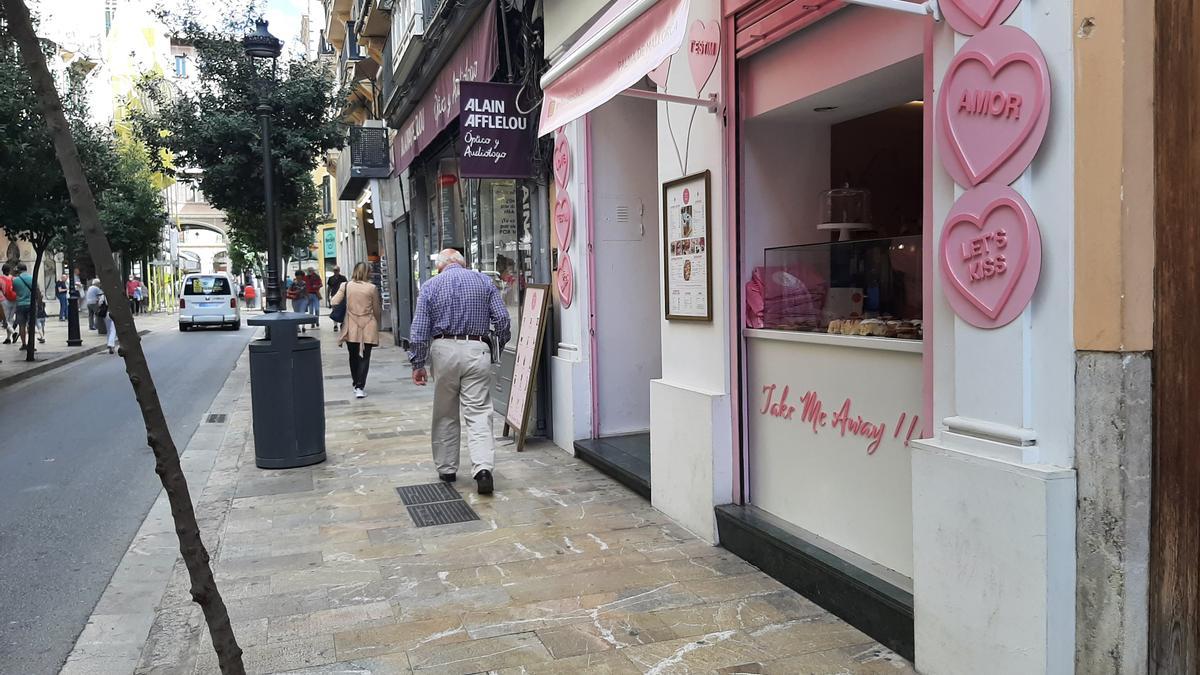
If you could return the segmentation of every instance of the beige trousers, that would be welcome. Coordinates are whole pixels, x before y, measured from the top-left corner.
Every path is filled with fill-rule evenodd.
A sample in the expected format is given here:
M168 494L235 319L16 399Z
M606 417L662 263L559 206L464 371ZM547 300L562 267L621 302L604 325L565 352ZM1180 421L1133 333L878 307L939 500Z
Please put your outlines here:
M434 461L440 474L456 473L459 465L461 436L460 411L467 428L467 443L473 466L471 476L482 470L493 470L495 449L491 421L491 352L487 344L478 341L439 339L432 342L429 352L429 364L434 386L434 401L431 437Z

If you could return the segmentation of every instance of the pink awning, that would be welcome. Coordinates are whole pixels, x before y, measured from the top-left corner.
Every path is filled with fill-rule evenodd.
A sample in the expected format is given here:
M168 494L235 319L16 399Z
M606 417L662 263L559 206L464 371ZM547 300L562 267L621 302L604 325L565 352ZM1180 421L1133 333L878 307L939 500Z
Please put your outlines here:
M689 0L659 0L601 44L594 45L608 25L622 19L612 10L604 15L561 60L567 62L579 59L570 69L551 81L543 83L544 98L539 125L539 135L544 135L590 112L632 86L681 48L686 37ZM624 11L636 11L638 3L625 1L617 4ZM590 51L579 58L584 49Z

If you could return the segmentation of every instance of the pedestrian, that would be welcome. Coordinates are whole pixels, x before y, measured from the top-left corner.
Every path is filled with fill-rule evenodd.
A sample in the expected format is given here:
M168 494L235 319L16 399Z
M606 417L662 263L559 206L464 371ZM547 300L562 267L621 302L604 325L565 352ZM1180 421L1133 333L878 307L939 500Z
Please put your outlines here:
M97 330L97 311L99 307L99 299L102 294L99 279L93 279L85 294L85 303L88 310L88 314L89 330L93 331Z
M341 287L341 286L347 282L347 278L340 273L340 267L335 265L332 269L332 273L328 278L326 282L327 298L328 306L332 308L333 304L332 299Z
M253 309L255 305L256 295L256 290L253 284L246 284L243 290L243 296L246 309Z
M484 495L493 492L494 447L491 420L492 339L500 349L510 338L510 319L498 290L487 276L467 268L464 256L454 249L445 249L436 258L438 274L421 287L411 329L409 357L414 385L425 386L428 382L427 361L434 380L434 403L431 435L433 455L440 480L455 482L460 456L460 410L467 426L467 442L472 463L472 476L477 482L478 493Z
M331 304L335 306L345 301L345 313L342 323L342 331L338 339L339 346L345 343L349 356L349 363L355 397L364 399L366 382L372 349L379 344L378 336L382 308L379 290L370 280L370 269L366 263L358 263L353 270L351 282L341 285Z
M23 263L19 263L16 268L16 275L13 281L13 286L17 295L14 319L17 325L20 348L26 348L28 325L31 314L33 293L35 285L32 276L27 270L27 266Z
M12 344L17 328L15 320L17 295L14 286L14 280L10 275L12 270L8 264L3 264L0 268L0 307L5 333L3 344Z
M306 284L309 297L308 309L310 314L319 317L320 311L320 302L322 286L319 276L314 268L310 267L307 271L306 280Z
M38 309L37 317L35 323L37 335L37 339L40 344L44 344L46 342L45 333L45 326L47 317L45 301L41 298L39 298L37 303Z
M145 286L141 283L140 278L134 277L138 284L134 291L134 302L136 309L136 313L140 314L144 312L146 295L146 291Z
M103 320L107 336L107 348L109 354L114 354L117 346L118 341L116 327L105 295L101 292L99 297L98 318Z
M126 285L125 292L126 290L126 296L130 307L131 313L136 313L135 294L135 290L139 284L134 275L129 275Z
M293 311L299 313L307 313L308 299L307 284L305 274L302 270L297 270L294 275L291 285L287 288L286 298L292 301Z
M64 274L55 282L55 296L59 303L59 321L66 321L68 312L68 277Z

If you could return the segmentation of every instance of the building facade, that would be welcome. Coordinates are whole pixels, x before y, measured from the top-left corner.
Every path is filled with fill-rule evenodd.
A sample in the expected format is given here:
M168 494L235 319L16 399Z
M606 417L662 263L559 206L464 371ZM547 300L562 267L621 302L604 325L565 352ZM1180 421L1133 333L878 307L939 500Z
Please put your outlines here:
M536 432L620 479L682 525L746 558L932 673L1191 672L1196 641L1173 641L1171 623L1198 624L1186 602L1200 595L1183 555L1198 548L1193 497L1152 456L1183 475L1194 468L1183 438L1151 417L1151 407L1179 415L1199 398L1179 375L1196 371L1185 350L1153 352L1187 331L1186 312L1164 314L1162 290L1182 304L1187 283L1164 275L1186 269L1191 238L1179 236L1192 191L1164 192L1190 175L1162 162L1188 167L1190 95L1163 106L1161 94L1195 72L1191 44L1163 39L1163 21L1193 21L1195 14L1151 11L1133 3L938 2L753 0L548 0L538 4L392 2L385 22L382 3L330 0L325 33L339 59L349 52L377 61L347 71L375 89L356 97L358 124L387 130L389 174L355 182L353 147L338 158L338 255L386 258L393 335L402 343L416 295L438 248L457 246L520 307L529 286L548 282L553 303L539 370ZM482 179L463 176L462 82L516 84L520 109L537 115L532 172L524 178ZM1169 374L1177 397L1150 386ZM1156 260L1156 242L1172 241L1170 256Z

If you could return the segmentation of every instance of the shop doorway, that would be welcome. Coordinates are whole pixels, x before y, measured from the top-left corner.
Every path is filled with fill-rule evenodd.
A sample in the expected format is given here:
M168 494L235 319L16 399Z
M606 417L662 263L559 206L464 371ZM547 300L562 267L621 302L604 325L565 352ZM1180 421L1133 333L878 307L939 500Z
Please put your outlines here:
M589 115L592 196L591 233L594 299L593 312L593 438L576 443L576 453L648 498L650 485L650 385L662 372L660 283L661 257L658 232L658 199L657 106L656 102L619 96Z

